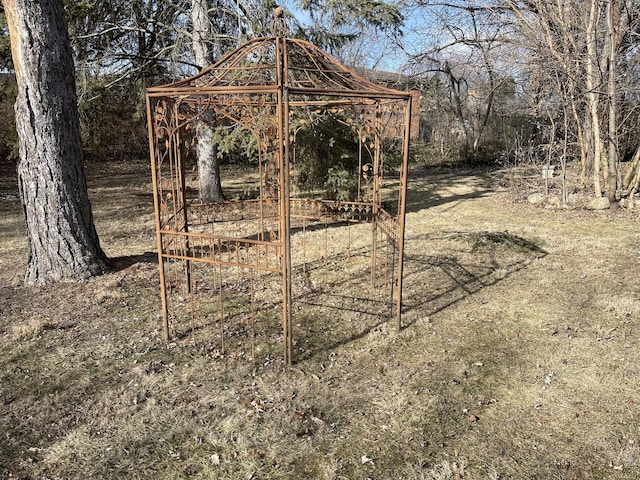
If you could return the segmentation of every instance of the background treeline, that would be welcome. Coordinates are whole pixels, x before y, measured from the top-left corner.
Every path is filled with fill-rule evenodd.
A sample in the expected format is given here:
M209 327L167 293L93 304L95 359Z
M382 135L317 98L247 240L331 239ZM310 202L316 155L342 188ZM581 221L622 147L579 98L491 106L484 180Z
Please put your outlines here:
M511 167L524 164L552 164L564 172L568 161L579 165L579 188L589 188L597 198L606 193L611 203L637 192L640 181L640 130L638 103L639 86L640 2L632 0L566 0L561 2L500 0L439 2L419 0L413 4L413 12L421 18L412 21L414 38L420 38L421 32L431 31L428 41L413 46L410 67L415 75L425 79L422 110L429 127L429 141L419 153L425 162L438 158L479 163L500 163ZM565 183L563 190L565 202L568 191Z
M640 180L640 124L638 104L640 89L640 3L636 0L566 0L562 2L497 0L482 1L451 1L413 0L383 3L367 0L302 0L294 6L304 25L289 17L290 34L312 40L350 66L397 71L398 87L421 90L422 129L413 147L413 162L420 165L490 165L513 166L553 164L560 170L573 163L579 167L580 185L598 196L606 194L612 201L636 193ZM64 0L73 44L83 141L89 162L145 157L147 146L144 112L144 88L192 74L250 37L268 35L275 2L269 0L137 0L130 1ZM4 158L16 156L12 114L15 86L10 74L0 75L0 155ZM12 71L4 17L0 21L0 69ZM205 16L206 62L202 61L195 41L203 11Z

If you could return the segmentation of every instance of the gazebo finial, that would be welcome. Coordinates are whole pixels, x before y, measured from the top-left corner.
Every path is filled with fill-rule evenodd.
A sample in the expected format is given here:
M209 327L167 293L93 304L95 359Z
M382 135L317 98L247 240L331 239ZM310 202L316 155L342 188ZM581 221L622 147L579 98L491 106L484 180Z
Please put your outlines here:
M283 37L287 35L288 31L288 27L286 22L284 9L279 6L274 10L274 18L271 23L271 32L273 36L278 37Z

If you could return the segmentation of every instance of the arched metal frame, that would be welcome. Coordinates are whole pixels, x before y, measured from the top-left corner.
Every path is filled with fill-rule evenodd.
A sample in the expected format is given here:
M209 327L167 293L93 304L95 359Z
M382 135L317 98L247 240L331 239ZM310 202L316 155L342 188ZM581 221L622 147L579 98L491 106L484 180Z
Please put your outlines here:
M412 106L410 93L391 89L368 81L340 64L325 52L306 41L278 36L251 40L195 76L170 84L147 89L147 107L164 334L167 341L170 335L167 293L173 286L165 276L166 262L183 262L185 269L185 289L191 289L190 271L192 262L197 262L280 273L282 285L282 321L285 363L290 365L292 354L292 286L291 219L349 218L373 224L372 282L374 278L376 235L382 233L392 245L398 260L395 269L395 314L398 330L401 327L404 241L408 161ZM360 143L366 141L373 158L368 173L372 186L372 196L349 202L328 201L291 197L291 173L297 129L324 115L332 115L339 111L342 121L358 132ZM204 205L188 197L185 165L189 150L194 143L207 140L198 138L198 124L203 123L226 122L246 129L253 134L257 146L260 187L257 199ZM401 142L401 164L396 171L398 195L395 212L389 212L382 202L384 163L383 142L392 138ZM255 220L259 232L254 236L226 236L199 231L195 224L236 219Z

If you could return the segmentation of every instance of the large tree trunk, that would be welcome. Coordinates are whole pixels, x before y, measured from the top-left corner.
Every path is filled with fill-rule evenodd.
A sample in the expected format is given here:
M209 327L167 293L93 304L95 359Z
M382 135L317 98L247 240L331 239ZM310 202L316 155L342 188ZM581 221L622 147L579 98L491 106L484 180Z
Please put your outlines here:
M210 125L212 118L204 118L197 124L197 153L200 184L200 198L203 203L222 202L224 198L220 175L220 160L218 156L217 146L212 141L213 131ZM207 8L207 2L203 0L193 0L191 16L193 26L192 37L192 46L196 63L201 69L207 67L211 61L211 53L207 41L211 33Z
M13 59L18 85L18 94L15 108L20 154L18 169L19 190L25 216L29 250L25 283L38 284L61 279L82 280L105 271L107 267L106 257L100 247L93 220L83 168L73 64L62 0L2 0L10 31Z

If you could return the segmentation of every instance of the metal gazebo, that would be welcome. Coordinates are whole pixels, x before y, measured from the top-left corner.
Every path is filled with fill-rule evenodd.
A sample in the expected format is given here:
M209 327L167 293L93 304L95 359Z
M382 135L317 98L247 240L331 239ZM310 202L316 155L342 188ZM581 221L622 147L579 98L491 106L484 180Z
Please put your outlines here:
M281 313L285 364L292 362L294 294L292 290L292 273L296 267L291 254L301 247L292 242L292 232L314 222L325 226L337 222L371 224L370 271L374 292L376 279L381 269L378 237L384 238L393 259L383 267L389 276L390 311L401 329L404 240L408 158L411 123L411 94L373 83L351 71L325 52L307 41L277 35L249 41L193 77L147 90L147 107L164 336L169 339L174 325L181 316L198 315L199 302L192 299L202 292L220 296L216 306L222 326L224 305L225 272L240 271L251 280L251 291L244 290L253 300L254 276L268 274L277 279ZM328 199L301 195L295 185L297 134L301 128L310 128L326 117L333 117L353 131L360 147L356 176L358 188L353 199ZM189 165L197 163L194 144L212 139L202 137L202 124L238 129L251 138L255 154L250 163L255 166L256 187L252 198L240 198L217 203L204 203L199 200ZM390 143L394 144L396 163L391 168L385 148ZM204 269L215 278L207 285L206 276L197 277L196 268ZM224 343L225 330L223 326L221 336Z

